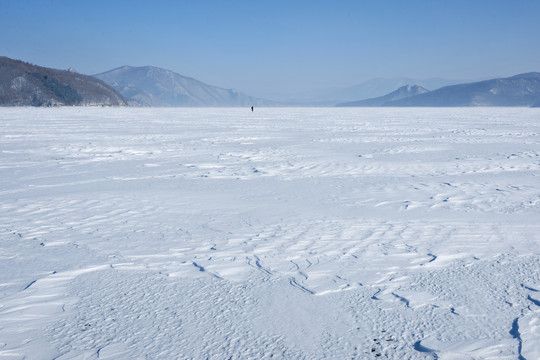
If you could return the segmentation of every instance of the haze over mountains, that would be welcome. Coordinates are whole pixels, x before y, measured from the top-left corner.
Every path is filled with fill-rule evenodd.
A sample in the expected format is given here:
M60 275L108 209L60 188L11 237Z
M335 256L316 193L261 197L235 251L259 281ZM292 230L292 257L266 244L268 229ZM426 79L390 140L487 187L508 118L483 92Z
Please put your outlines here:
M375 79L350 88L337 90L326 98L304 102L300 100L281 103L249 96L238 91L207 85L195 79L183 76L171 71L150 66L142 67L124 66L95 76L113 86L132 103L141 106L291 106L334 106L337 102L331 98L350 98L356 94L375 94L393 85L416 80L408 78L386 79ZM417 84L407 84L382 96L337 104L337 106L449 106L531 106L540 102L540 88L539 73L528 73L507 78L495 79L463 84L448 85L436 88L438 84L450 84L453 80L437 79L418 81L424 84L432 84L431 89Z
M373 107L382 106L387 103L397 100L429 92L429 90L417 85L406 85L386 95L380 97L372 98L358 101L348 102L335 105L341 107L353 107L357 106L359 107L368 106Z
M331 106L340 103L355 101L378 97L386 95L404 86L411 85L417 85L430 90L437 89L442 87L467 82L463 80L448 79L442 78L418 79L407 77L399 77L397 78L375 78L350 87L316 90L300 94L288 100L287 103L309 106Z
M501 78L466 84L462 84L444 87L427 93L414 96L393 101L384 106L423 106L444 107L467 106L530 106L540 101L540 72L529 73L521 74L506 78Z
M0 106L67 106L80 105L174 107L241 107L258 106L373 106L408 106L431 107L480 106L531 106L538 107L540 103L540 73L532 72L508 77L461 84L449 85L438 88L426 87L407 78L387 79L374 79L351 88L336 90L321 97L280 103L270 100L250 96L239 91L212 86L192 78L183 76L172 71L151 66L138 67L124 66L91 77L71 71L51 69L0 56ZM429 83L434 86L452 81L443 79L433 79L418 82L425 84ZM365 98L356 98L351 101L339 101L331 100L337 98L348 99L359 94L371 94ZM383 96L378 96L382 90L399 83L398 89L393 88ZM404 81L411 81L409 85L402 86Z
M384 96L365 100L338 104L337 106L398 106L421 107L457 107L480 106L536 106L540 101L540 73L525 73L506 78L501 78L465 84L447 86L431 91L422 90L417 92L411 91L413 87L403 88Z
M208 107L217 106L275 106L276 102L249 96L239 91L231 89L225 89L209 85L195 79L183 76L168 70L151 66L137 67L123 66L94 76L108 83L129 100L132 105L158 107L194 107L203 106Z

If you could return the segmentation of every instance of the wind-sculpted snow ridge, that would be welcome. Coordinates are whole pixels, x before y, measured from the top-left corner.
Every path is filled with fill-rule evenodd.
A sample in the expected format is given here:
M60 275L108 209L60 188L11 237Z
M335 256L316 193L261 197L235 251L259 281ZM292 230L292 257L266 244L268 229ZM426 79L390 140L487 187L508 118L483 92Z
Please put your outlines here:
M443 359L447 358L540 359L540 223L540 149L537 109L259 109L253 113L247 109L4 109L0 111L0 263L0 357L10 359L129 359L136 358L197 359L249 358L258 359Z

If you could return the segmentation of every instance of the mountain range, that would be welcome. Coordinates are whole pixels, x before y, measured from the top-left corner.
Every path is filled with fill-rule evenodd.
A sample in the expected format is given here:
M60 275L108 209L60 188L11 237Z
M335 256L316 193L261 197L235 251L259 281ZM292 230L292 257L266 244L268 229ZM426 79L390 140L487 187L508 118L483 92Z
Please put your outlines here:
M31 64L19 60L15 60L5 57L0 57L0 105L5 106L67 106L78 105L122 106L127 105L125 98L111 87L102 81L93 77L77 73L73 71L52 69Z
M506 78L501 78L471 83L448 86L423 94L395 100L389 103L383 104L386 106L420 106L443 107L468 106L530 106L540 102L540 73L534 72L530 73L521 74Z
M231 106L274 106L278 103L263 99L249 96L237 90L219 88L165 69L149 66L139 67L123 66L94 76L106 82L127 98L131 105L158 107L208 107Z
M422 90L413 92L413 87L403 87L385 96L353 102L341 103L336 106L389 106L412 107L457 107L480 106L538 106L540 102L540 73L532 72L505 78L500 78L470 83L447 86L431 91Z
M389 79L374 79L351 88L335 90L324 98L293 102L278 102L250 96L236 90L216 87L165 69L150 66L138 67L124 66L93 76L80 74L72 70L60 70L43 67L0 56L0 106L67 106L78 105L187 107L250 106L331 106L337 104L336 106L403 106L443 107L464 106L540 106L540 73L534 72L516 75L511 77L442 86L430 91L420 84L402 86L402 82L410 79L405 78ZM370 96L353 101L337 102L331 97L349 98L355 94L374 94L393 84L400 84L399 88L382 96ZM450 81L442 79L433 79L422 83L429 82L433 85Z

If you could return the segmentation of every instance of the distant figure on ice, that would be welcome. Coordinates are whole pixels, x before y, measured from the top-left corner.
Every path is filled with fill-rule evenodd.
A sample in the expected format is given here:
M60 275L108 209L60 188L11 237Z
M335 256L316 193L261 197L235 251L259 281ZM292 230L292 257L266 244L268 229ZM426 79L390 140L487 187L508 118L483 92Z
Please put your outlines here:
M251 107L251 111L253 112L254 111L254 107L252 105Z

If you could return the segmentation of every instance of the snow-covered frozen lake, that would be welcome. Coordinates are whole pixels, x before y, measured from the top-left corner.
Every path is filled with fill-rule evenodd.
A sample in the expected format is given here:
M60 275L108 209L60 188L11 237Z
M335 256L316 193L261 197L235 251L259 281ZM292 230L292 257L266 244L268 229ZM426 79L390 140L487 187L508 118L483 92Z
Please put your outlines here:
M389 109L344 108L298 109L203 109L1 108L0 117L0 359L358 359L540 359L540 109L515 108Z

